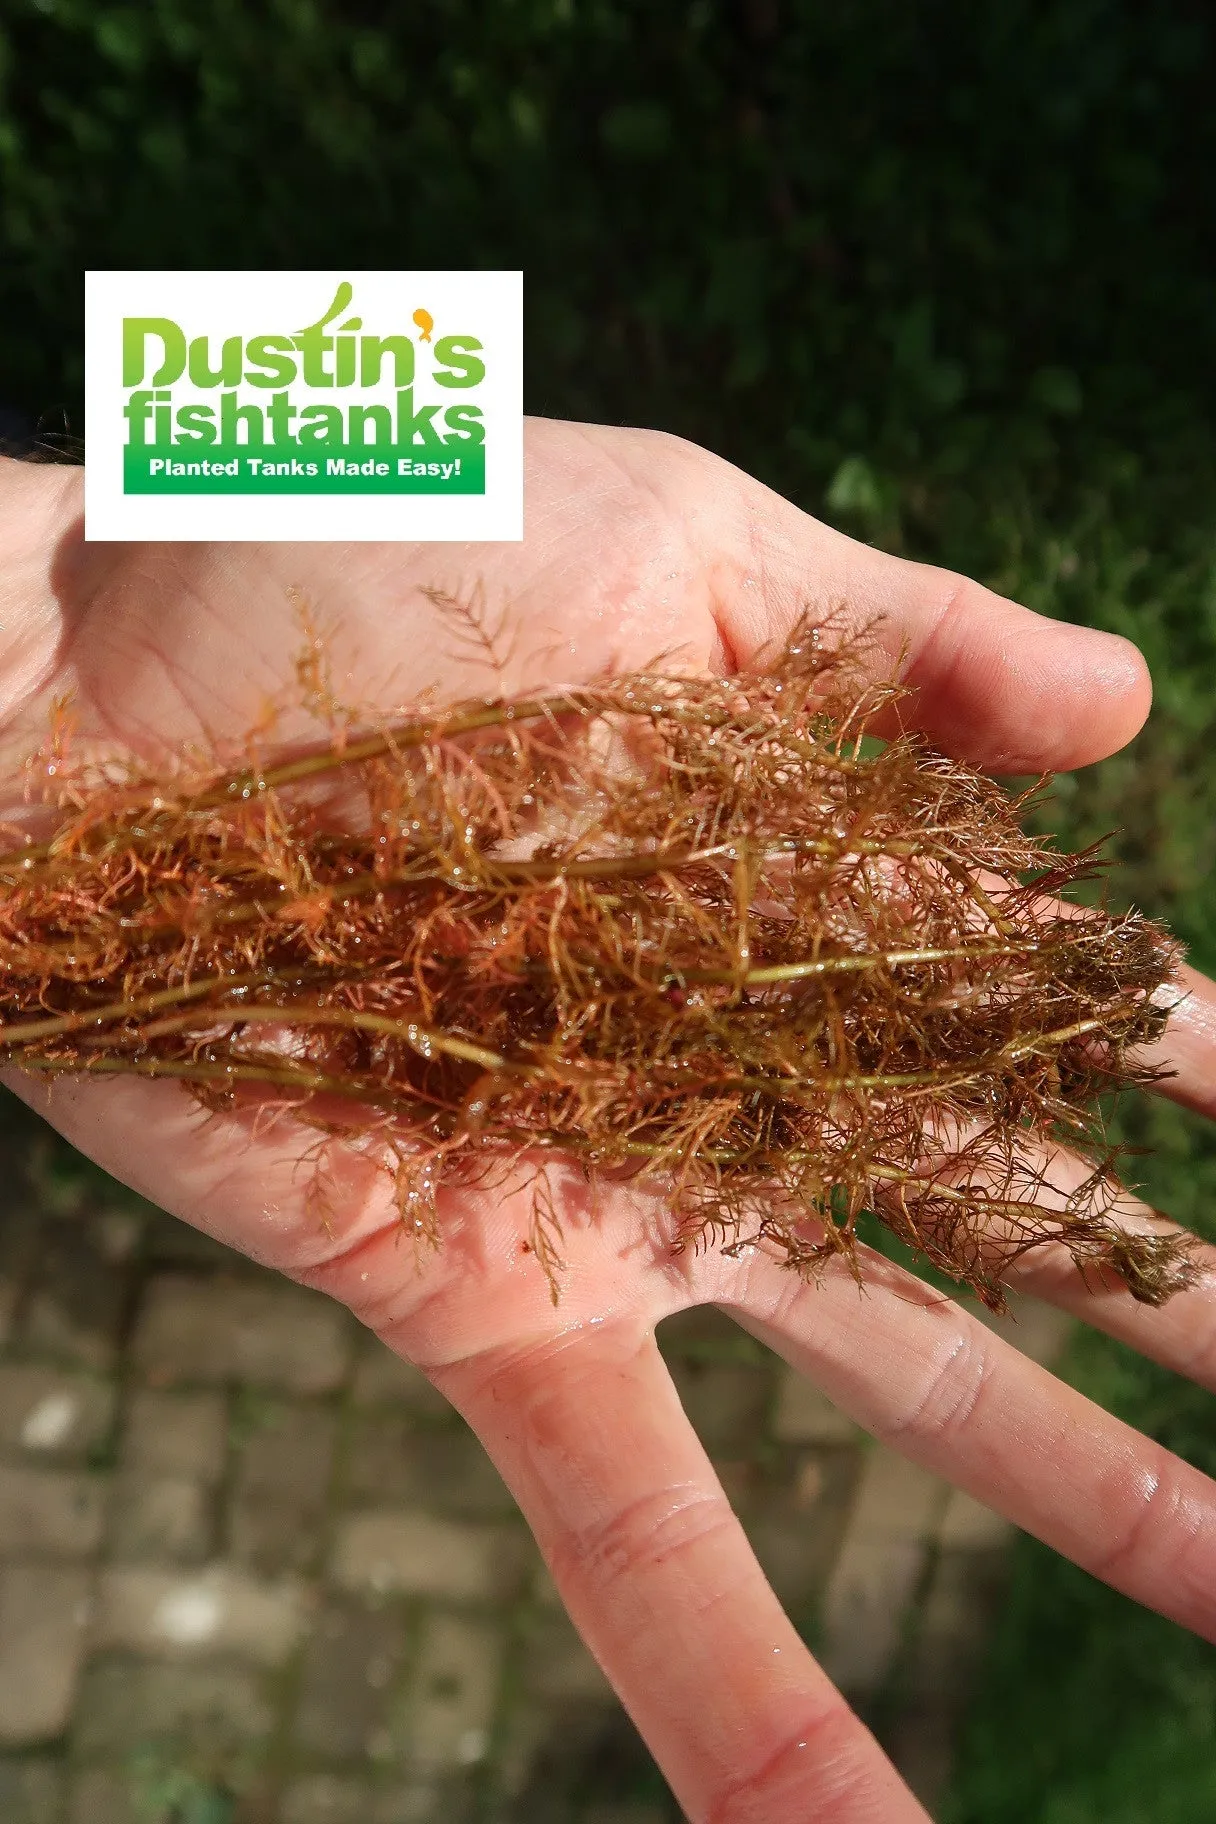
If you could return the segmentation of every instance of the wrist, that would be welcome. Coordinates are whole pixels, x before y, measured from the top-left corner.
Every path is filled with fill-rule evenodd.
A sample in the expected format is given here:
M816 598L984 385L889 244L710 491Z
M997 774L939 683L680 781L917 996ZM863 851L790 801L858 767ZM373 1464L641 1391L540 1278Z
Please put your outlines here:
M25 709L53 682L60 659L65 621L61 570L69 545L80 537L83 496L83 469L0 458L0 730L7 736Z

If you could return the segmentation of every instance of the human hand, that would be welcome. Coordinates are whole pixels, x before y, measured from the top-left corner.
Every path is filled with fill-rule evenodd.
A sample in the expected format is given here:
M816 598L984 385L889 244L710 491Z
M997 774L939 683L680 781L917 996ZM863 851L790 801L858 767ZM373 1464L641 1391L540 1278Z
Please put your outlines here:
M658 1200L635 1183L605 1195L593 1221L567 1211L560 1305L520 1244L530 1220L526 1196L465 1189L441 1196L442 1248L418 1268L381 1175L354 1151L334 1165L329 1226L309 1213L292 1143L227 1115L205 1121L175 1086L130 1080L42 1086L11 1070L5 1080L99 1162L165 1207L290 1276L331 1293L428 1374L475 1428L526 1512L567 1604L694 1820L908 1820L925 1815L805 1650L767 1586L678 1400L653 1340L656 1323L688 1305L717 1302L806 1372L860 1423L1141 1600L1208 1634L1216 1634L1216 1487L1091 1405L908 1274L869 1256L866 1299L843 1273L810 1287L765 1258L670 1253ZM916 722L957 755L1008 772L1083 764L1128 740L1148 707L1144 666L1125 642L1048 622L947 574L881 556L830 531L704 452L655 434L540 423L529 428L528 536L522 545L90 546L80 541L77 472L0 467L0 763L7 778L44 735L50 698L72 688L79 734L163 761L187 742L239 736L281 684L297 639L293 590L314 605L347 696L387 710L431 687L453 697L485 689L485 675L453 653L421 588L483 585L490 605L505 604L516 633L504 691L640 666L666 650L716 670L744 666L809 604L872 621L913 687ZM1120 1291L1084 1292L1067 1263L1044 1253L1022 1281L1174 1366L1216 1383L1211 1290L1201 1287L1147 1312ZM1195 1101L1216 1072L1203 983L1171 1040L1187 1068L1176 1089Z

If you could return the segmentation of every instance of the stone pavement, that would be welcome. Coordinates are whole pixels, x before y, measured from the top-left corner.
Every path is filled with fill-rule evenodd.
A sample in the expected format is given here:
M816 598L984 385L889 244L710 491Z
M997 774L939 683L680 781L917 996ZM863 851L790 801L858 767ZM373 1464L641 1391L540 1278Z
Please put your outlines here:
M475 1439L431 1388L331 1303L248 1265L114 1186L13 1105L3 1108L4 1209L0 1217L0 1819L7 1824L661 1824L680 1816L636 1735L563 1613L519 1515ZM976 1504L867 1440L817 1392L714 1312L666 1325L665 1347L684 1398L778 1595L930 1804L949 1773L952 1732L999 1588L1008 1528ZM1061 1324L1041 1308L1025 1313L1013 1339L1043 1359L1060 1347Z

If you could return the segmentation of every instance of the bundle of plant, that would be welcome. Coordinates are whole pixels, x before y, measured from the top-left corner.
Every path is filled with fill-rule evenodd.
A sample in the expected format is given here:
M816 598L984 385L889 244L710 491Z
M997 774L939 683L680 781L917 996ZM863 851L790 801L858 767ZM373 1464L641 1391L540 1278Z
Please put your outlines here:
M1136 1298L1157 1304L1194 1275L1185 1237L1120 1221L1118 1184L1098 1109L1103 1093L1149 1078L1133 1049L1158 1034L1177 947L1157 925L1060 900L1094 865L1094 854L1064 855L1019 827L1028 802L914 737L862 739L898 691L866 683L857 642L831 643L804 624L764 670L723 679L655 670L527 696L493 695L374 720L337 709L315 644L303 663L328 725L315 747L276 757L272 723L233 755L196 757L157 777L128 758L72 762L61 732L31 765L51 813L49 834L22 836L0 860L0 1055L30 1071L179 1079L208 1110L284 1108L333 1143L364 1147L391 1173L403 1221L415 1235L434 1238L439 1187L534 1174L532 1245L555 1286L561 1248L552 1162L569 1161L594 1184L641 1174L671 1202L681 1240L773 1248L804 1274L841 1255L857 1269L856 1228L864 1210L996 1309L1008 1269L1030 1249L1062 1242L1083 1269L1113 1269ZM1047 1163L1065 1147L1089 1162L1081 1187L1057 1192Z

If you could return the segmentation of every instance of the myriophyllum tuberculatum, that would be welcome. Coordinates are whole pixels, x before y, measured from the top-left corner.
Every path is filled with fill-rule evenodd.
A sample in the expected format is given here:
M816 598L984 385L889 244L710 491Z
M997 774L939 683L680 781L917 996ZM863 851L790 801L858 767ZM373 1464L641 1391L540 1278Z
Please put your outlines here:
M315 636L297 668L326 733L314 748L277 758L265 728L236 755L196 757L155 778L128 759L72 763L60 731L29 768L53 810L49 838L14 837L0 864L0 1055L32 1072L177 1078L208 1111L284 1109L308 1146L357 1145L386 1168L407 1230L437 1240L439 1189L533 1174L532 1246L556 1291L561 1266L557 1161L599 1184L639 1175L670 1202L679 1241L768 1248L809 1274L839 1255L859 1271L855 1227L864 1210L996 1309L1008 1269L1030 1249L1061 1242L1082 1269L1116 1274L1136 1298L1156 1304L1194 1277L1186 1237L1125 1222L1097 1098L1148 1076L1134 1049L1160 1033L1177 946L1149 920L1061 902L1095 857L1063 854L1019 827L1027 802L911 735L862 744L867 726L899 692L866 682L858 643L827 639L806 623L764 669L722 679L655 669L518 697L496 694L363 721L336 708ZM1064 1148L1089 1162L1067 1195L1050 1180ZM477 612L446 601L448 613L484 634Z

